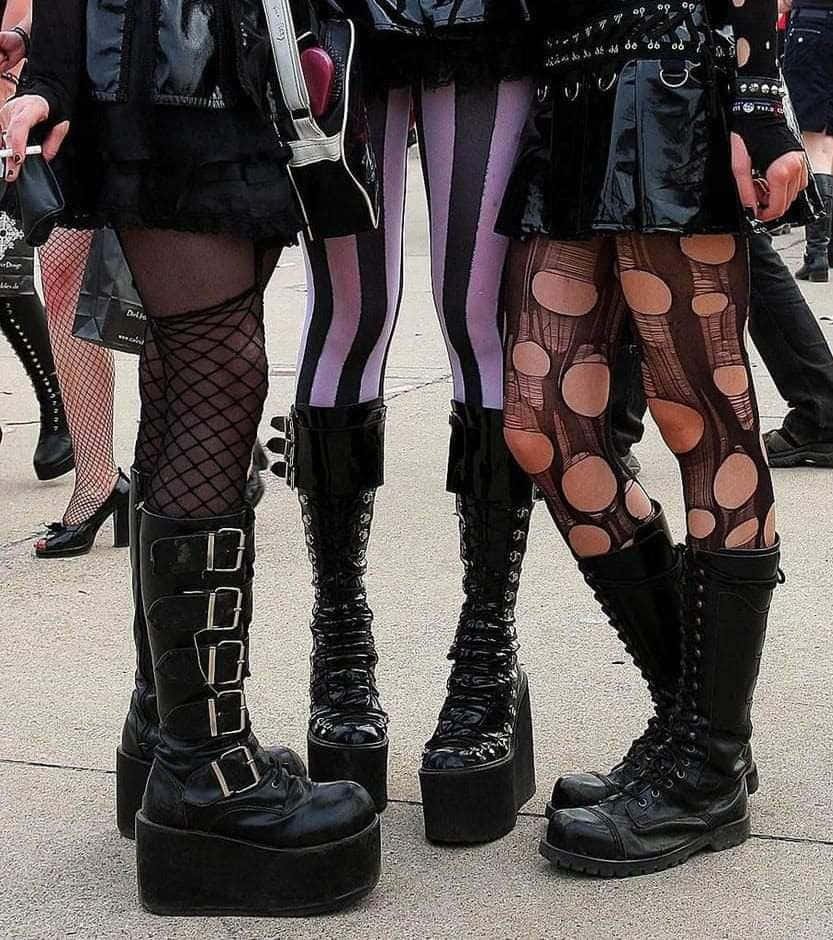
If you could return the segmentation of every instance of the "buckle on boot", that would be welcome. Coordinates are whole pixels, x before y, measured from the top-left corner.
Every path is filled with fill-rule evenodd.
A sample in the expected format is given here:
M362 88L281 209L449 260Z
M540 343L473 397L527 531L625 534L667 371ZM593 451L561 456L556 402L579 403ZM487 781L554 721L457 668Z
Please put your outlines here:
M247 708L245 696L243 690L227 690L217 694L215 698L209 699L207 703L209 721L210 737L216 737L226 736L243 733L246 726ZM220 731L219 721L226 713L218 710L218 705L222 706L222 699L231 696L239 696L239 726Z
M217 644L207 647L208 657L207 668L203 668L203 661L198 646L198 661L200 670L207 685L214 687L220 687L239 684L243 678L243 674L246 663L246 643L241 640L226 640ZM216 676L217 672L217 661L218 653L225 647L238 647L238 657L236 661L236 669L232 678L217 682Z
M206 626L198 632L213 631L229 631L238 629L242 610L242 602L243 594L241 589L230 587L220 587L209 593L207 605ZM224 593L235 595L236 599L233 611L233 623L229 626L221 626L215 623L217 597Z
M292 415L288 416L277 416L271 420L271 425L279 434L267 442L267 448L274 454L280 458L271 467L272 472L278 477L284 479L289 488L295 489L295 428Z
M232 573L240 571L245 551L246 534L242 528L222 528L214 532L207 533L207 545L206 572L223 573ZM216 540L221 535L235 533L238 537L238 545L236 551L237 557L235 565L231 567L215 567Z
M255 759L250 749L246 746L241 745L224 752L218 760L212 761L211 766L224 798L247 792L260 784L262 778ZM252 782L242 787L232 788L229 784L220 766L220 762L239 753L244 757L244 762L252 775Z

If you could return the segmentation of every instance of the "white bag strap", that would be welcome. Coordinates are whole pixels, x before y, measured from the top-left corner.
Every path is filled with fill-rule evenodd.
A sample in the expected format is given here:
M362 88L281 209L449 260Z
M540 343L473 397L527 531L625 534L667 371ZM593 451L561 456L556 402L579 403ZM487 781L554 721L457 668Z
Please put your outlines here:
M285 104L290 112L299 142L309 143L327 141L326 136L311 115L309 95L302 69L290 0L262 0L281 93Z

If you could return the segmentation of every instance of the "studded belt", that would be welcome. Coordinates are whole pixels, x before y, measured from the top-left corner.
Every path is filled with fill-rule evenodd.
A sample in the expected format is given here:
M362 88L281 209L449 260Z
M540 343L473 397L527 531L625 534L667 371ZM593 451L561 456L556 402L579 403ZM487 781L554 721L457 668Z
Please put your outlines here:
M548 74L562 76L570 73L598 70L636 59L675 60L685 59L699 62L708 43L709 28L706 21L703 3L695 0L664 0L664 2L641 2L589 21L579 30L551 35L545 41L546 48L545 69Z

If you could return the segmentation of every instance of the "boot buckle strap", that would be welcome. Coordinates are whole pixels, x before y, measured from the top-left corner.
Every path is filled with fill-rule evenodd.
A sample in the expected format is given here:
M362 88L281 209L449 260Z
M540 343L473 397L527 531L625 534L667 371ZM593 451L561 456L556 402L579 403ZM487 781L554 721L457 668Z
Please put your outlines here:
M242 564L246 546L246 532L240 528L221 528L221 529L207 533L206 572L223 573L231 573L240 571ZM235 534L238 538L238 544L236 550L236 563L230 567L216 566L217 538L226 534Z
M210 737L220 737L243 733L246 727L247 713L246 699L243 690L227 690L217 694L215 698L209 699L207 703ZM239 725L233 727L220 730L220 721L228 713L222 709L224 697L237 696L239 700Z
M279 434L267 443L267 448L274 454L280 458L271 467L273 473L280 478L283 478L290 489L295 489L296 459L295 423L292 415L287 416L277 416L272 420L271 425Z
M214 687L221 687L229 685L236 685L241 682L247 659L246 654L246 643L242 640L224 640L217 644L207 647L208 656L206 665L204 666L200 648L197 644L198 659L200 670L207 685ZM217 680L217 660L222 651L236 646L238 653L238 658L233 662L235 666L235 672L232 678L220 681ZM206 651L205 646L201 650Z
M260 784L262 777L255 758L250 749L246 745L241 745L224 752L218 760L212 761L211 767L224 798L243 793L253 789ZM244 758L243 762L252 775L252 782L243 786L231 787L221 767L221 762L239 754Z
M238 630L242 609L243 592L240 588L230 587L219 587L212 591L207 596L206 621L205 627L199 632L216 631L220 632ZM235 604L232 610L233 615L231 626L222 626L215 623L216 609L218 597L224 594L229 594L235 596Z

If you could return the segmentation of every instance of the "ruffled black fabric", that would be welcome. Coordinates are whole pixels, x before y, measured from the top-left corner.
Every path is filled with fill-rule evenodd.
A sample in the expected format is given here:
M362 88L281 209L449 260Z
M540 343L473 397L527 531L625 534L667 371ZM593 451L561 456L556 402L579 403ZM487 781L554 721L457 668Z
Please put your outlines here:
M361 48L363 67L370 89L382 94L389 89L421 83L431 89L454 83L469 87L497 81L528 77L532 73L533 52L537 44L530 29L519 29L499 34L494 30L482 27L478 31L442 39L405 37L395 34L364 34Z

